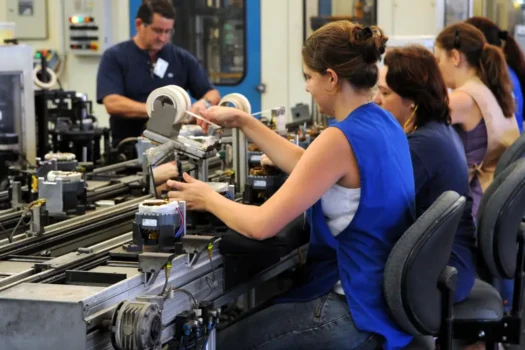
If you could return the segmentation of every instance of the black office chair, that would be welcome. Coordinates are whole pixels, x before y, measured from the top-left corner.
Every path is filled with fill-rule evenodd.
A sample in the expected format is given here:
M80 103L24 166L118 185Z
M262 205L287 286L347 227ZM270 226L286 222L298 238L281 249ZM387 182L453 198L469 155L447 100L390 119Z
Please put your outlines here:
M480 277L489 282L491 277L505 279L515 278L512 312L508 315L504 315L504 306L498 291L491 285L477 278L470 296L462 302L454 306L454 338L472 341L484 341L487 349L497 349L497 343L519 344L521 333L521 317L523 294L525 239L525 226L522 222L522 218L525 211L525 159L521 159L514 162L499 174L485 192L480 204L477 218L479 259L483 264L480 270Z
M495 171L494 177L496 177L504 170L510 165L521 158L525 157L525 132L509 147L507 148L498 161Z
M434 349L432 338L423 336L438 336L445 341L441 345L443 350L451 347L446 341L451 342L453 297L456 283L457 273L455 268L447 267L447 263L450 257L455 233L465 206L465 198L452 191L448 191L442 194L434 203L403 235L391 251L385 268L383 285L385 298L392 317L401 329L415 336L414 342L408 348L427 349ZM419 343L426 340L427 344Z

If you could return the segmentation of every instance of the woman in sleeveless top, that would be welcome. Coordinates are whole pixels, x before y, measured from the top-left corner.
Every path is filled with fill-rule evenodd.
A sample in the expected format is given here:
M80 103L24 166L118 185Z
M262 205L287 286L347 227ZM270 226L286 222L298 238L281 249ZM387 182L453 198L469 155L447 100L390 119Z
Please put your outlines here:
M440 195L447 191L454 191L468 199L456 233L449 264L458 270L458 279L455 294L455 302L461 301L469 295L474 283L476 273L475 262L475 228L472 216L472 200L469 187L469 179L466 159L461 141L451 125L449 102L446 87L432 52L421 46L408 46L408 47L388 49L384 59L384 65L380 70L378 89L374 101L379 105L392 113L403 127L408 138L414 172L416 195L416 209L418 217L424 213Z
M470 24L464 23L456 23L445 28L438 36L436 40L434 53L447 86L454 90L450 95L451 118L462 140L464 146L469 168L470 183L473 199L473 216L476 217L479 203L483 193L492 182L497 162L502 154L519 136L519 130L514 114L515 106L512 94L512 87L503 54L499 48L487 43L482 32Z
M523 93L525 90L525 58L520 48L512 35L506 31L502 31L496 24L486 17L471 17L465 21L481 30L489 44L502 48L506 61L509 74L513 89L513 95L516 107L515 114L519 129L521 134L523 128L523 116L524 100Z
M261 240L274 236L289 222L306 211L311 228L309 248L304 282L280 298L271 306L241 321L218 334L219 349L358 349L398 349L408 345L412 336L400 330L390 317L382 291L384 266L392 247L414 220L414 182L408 142L402 129L393 116L370 101L371 88L377 83L378 63L387 39L378 27L366 27L346 21L338 21L327 24L315 32L304 44L302 52L306 88L323 113L333 116L338 122L322 132L306 150L292 144L269 129L251 116L233 108L215 107L201 111L203 117L221 125L240 128L278 167L290 175L280 189L260 207L244 205L229 200L212 191L207 185L184 174L186 183L168 182L174 189L168 194L170 198L186 201L188 209L209 211L234 230L250 238Z
M482 31L488 43L502 48L508 67L507 67L513 88L513 96L515 100L516 107L515 114L519 129L521 134L523 127L523 113L524 103L522 91L525 92L525 58L520 48L512 35L506 31L502 31L496 24L489 19L484 17L473 17L465 21ZM514 280L494 280L493 283L499 290L504 303L506 312L510 312L513 302Z

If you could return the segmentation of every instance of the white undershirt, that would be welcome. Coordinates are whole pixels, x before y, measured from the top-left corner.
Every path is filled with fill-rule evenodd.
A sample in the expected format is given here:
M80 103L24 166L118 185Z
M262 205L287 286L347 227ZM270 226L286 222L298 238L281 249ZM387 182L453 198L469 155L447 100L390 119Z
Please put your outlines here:
M361 190L360 188L354 189L346 188L335 183L321 198L323 213L327 221L328 226L333 236L336 237L344 230L348 227L356 213L360 200ZM345 294L340 281L338 281L334 287L334 292L343 295Z

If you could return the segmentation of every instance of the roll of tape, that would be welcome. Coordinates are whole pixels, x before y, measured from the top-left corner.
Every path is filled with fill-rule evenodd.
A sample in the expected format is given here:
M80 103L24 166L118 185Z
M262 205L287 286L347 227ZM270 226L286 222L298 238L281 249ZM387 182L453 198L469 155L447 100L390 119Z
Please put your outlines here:
M39 80L38 75L37 77L38 72L42 69L41 65L37 65L34 69L32 74L32 78L35 85L40 88L45 89L50 89L58 82L56 73L50 68L48 66L46 70L50 77L50 81L46 83Z
M146 104L147 112L150 118L154 109L154 103L158 98L164 103L168 103L174 106L176 111L173 117L173 124L178 124L182 122L187 110L191 109L191 101L189 96L185 90L178 86L174 85L170 85L155 89L148 97Z
M237 93L232 93L225 96L220 100L219 105L222 106L233 106L233 107L241 110L249 114L251 114L251 105L249 101L244 95Z
M166 203L166 200L160 200L155 199L151 200L147 200L143 202L139 205L139 213L144 214L175 214L179 206L176 201Z

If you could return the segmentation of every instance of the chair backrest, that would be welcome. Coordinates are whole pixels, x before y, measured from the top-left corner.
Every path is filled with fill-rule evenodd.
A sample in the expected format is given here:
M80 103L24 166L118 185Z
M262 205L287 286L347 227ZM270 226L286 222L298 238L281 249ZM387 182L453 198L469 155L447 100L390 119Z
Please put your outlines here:
M383 289L387 304L392 317L399 326L408 333L415 335L437 335L441 325L441 293L438 287L439 276L446 267L450 257L455 234L465 206L466 199L453 191L446 191L417 220L402 236L391 251L385 268Z
M500 157L498 161L494 176L497 176L509 166L516 161L521 158L525 157L525 132L509 147L505 151Z
M486 267L492 276L505 279L514 278L517 256L517 240L519 229L525 210L525 159L519 159L500 173L486 190L481 200L477 215L478 247Z

